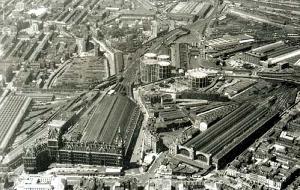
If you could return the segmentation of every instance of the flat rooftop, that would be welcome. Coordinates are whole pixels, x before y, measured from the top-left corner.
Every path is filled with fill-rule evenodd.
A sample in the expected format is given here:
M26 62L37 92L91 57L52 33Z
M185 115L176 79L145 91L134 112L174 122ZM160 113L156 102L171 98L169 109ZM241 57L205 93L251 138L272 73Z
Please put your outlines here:
M278 42L273 43L262 46L259 47L252 50L252 52L260 53L264 53L277 48L282 46L286 44L282 41L278 41Z
M207 10L209 7L209 3L200 2L196 1L189 1L185 2L180 2L169 12L172 14L187 14L196 15L202 12Z
M237 45L249 42L251 42L255 39L252 36L244 34L239 35L233 36L227 35L220 38L213 39L206 41L206 45L214 49L223 48L227 47L228 46Z

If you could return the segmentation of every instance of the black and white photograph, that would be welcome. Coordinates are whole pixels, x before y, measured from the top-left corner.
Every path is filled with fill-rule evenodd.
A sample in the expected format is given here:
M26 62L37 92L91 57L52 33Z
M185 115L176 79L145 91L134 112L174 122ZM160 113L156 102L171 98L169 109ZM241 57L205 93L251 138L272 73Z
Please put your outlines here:
M300 0L0 0L0 190L300 190Z

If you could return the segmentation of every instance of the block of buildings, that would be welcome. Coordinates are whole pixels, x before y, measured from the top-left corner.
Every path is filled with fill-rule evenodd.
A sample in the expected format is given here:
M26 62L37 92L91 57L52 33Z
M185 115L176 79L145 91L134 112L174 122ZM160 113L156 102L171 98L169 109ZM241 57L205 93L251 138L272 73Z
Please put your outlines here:
M58 190L65 190L67 187L67 181L64 177L51 175L30 174L23 174L18 178L18 182L15 186L14 189L19 190L31 190L35 189L42 190L49 190L53 189Z

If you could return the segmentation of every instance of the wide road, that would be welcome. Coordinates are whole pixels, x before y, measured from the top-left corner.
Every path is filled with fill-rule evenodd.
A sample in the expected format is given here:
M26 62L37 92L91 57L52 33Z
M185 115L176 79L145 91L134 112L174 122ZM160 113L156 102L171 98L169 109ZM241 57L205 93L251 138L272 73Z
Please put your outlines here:
M139 93L139 89L138 88L135 92L134 90L134 97L136 101L140 107L141 110L144 114L144 118L142 124L141 129L138 136L133 153L131 160L132 163L141 163L144 150L144 136L147 125L148 125L149 115L145 106L142 101L141 97Z

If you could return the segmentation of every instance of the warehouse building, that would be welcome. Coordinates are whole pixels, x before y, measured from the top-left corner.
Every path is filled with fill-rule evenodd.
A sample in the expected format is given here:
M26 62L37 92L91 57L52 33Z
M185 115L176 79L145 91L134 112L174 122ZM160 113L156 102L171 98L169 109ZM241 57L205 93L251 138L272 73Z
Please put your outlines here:
M259 65L263 65L266 67L274 66L275 65L279 65L285 62L292 64L296 63L299 58L300 60L300 51L299 47L290 45L285 43L284 41L280 41L269 44L256 48L244 53L243 54L241 58L243 61L256 64Z
M256 64L260 64L260 61L266 61L268 57L267 53L270 52L275 51L277 47L278 49L286 44L282 41L279 41L274 43L269 44L253 49L252 50L247 52L243 54L243 60L249 62Z
M291 51L291 50L287 53L276 56L277 57L272 57L267 60L267 64L269 65L273 65L281 63L284 61L287 61L292 63L293 65L300 57L300 49L297 48L297 49Z
M174 6L168 14L168 17L171 19L178 21L184 21L190 23L196 21L198 18L203 19L208 14L211 9L212 5L206 2L192 1L187 1L185 2L180 2Z
M132 10L121 10L123 11L119 11L119 19L123 21L133 21L135 22L137 20L154 20L156 17L155 12L151 11L139 10L130 11Z
M177 129L191 125L191 122L188 116L188 115L187 111L183 108L179 108L175 106L174 106L170 108L158 109L155 110L154 113L155 116L158 116L158 121L155 125L156 131L159 132L171 131L172 130Z
M246 34L243 34L234 36L228 35L226 35L220 38L219 38L208 40L205 43L206 46L211 50L219 51L228 49L247 44L250 44L254 42L254 38L251 36Z

